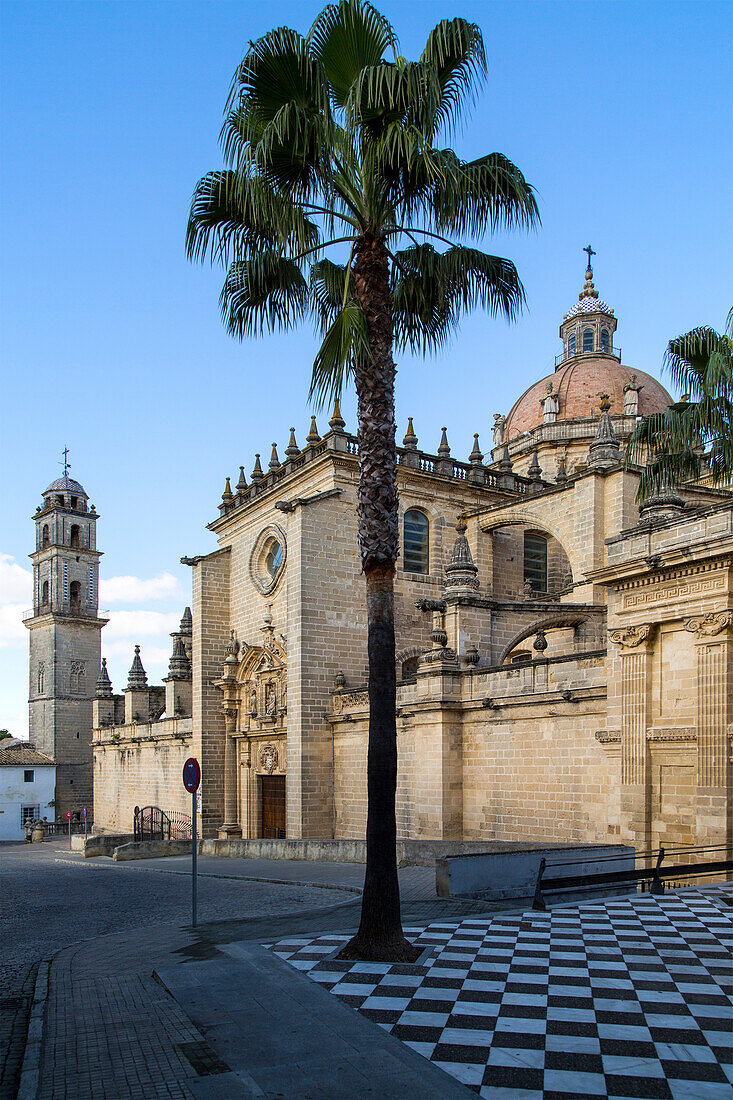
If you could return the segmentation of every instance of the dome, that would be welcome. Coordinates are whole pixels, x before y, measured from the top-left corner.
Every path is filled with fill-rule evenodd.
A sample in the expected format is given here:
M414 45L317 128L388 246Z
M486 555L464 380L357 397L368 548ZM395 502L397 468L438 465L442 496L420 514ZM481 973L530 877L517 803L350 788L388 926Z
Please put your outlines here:
M639 390L638 416L665 411L672 402L671 396L657 380L643 372L633 370L610 357L587 354L573 357L552 374L533 384L515 403L507 417L505 439L509 440L524 432L540 426L543 422L543 409L540 402L547 395L549 383L559 399L558 422L578 418L597 418L600 398L604 394L609 394L611 415L622 415L624 406L624 388L634 377Z
M78 482L66 476L62 476L53 481L43 493L44 496L49 493L55 492L60 493L66 492L78 494L88 497L82 485Z
M596 312L601 312L612 315L614 311L602 300L597 297L587 296L574 305L565 316L565 319L581 314Z

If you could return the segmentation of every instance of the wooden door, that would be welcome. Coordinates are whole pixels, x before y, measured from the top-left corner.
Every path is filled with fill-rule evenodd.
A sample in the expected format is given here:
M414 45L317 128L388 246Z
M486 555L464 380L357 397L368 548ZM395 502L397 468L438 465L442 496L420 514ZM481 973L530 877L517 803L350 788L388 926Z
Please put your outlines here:
M260 776L260 803L261 807L260 836L264 838L283 839L286 835L285 775L273 775L271 776Z

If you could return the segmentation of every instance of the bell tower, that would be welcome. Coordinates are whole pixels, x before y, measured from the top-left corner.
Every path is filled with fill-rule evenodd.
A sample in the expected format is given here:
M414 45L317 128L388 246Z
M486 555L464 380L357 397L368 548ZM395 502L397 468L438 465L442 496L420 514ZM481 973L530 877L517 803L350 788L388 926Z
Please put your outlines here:
M96 547L97 514L81 484L69 477L65 451L64 473L42 493L43 503L35 510L35 550L30 556L33 563L33 607L24 620L30 634L30 685L29 698L30 740L57 762L55 803L55 819L86 806L92 818L92 705L101 657L101 631L107 620L98 616L99 552Z

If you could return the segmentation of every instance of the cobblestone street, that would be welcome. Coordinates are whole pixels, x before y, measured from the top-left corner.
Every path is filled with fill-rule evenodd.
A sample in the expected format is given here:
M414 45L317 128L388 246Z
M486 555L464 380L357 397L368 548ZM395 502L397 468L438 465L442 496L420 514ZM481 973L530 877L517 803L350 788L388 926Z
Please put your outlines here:
M163 925L183 926L190 922L190 878L160 866L160 860L153 869L140 862L133 864L113 863L110 859L84 860L59 840L40 845L0 844L0 932L3 948L3 964L0 970L0 1098L12 1097L23 1049L32 973L39 961L72 944L94 937ZM303 912L355 900L354 892L293 884L245 881L240 878L207 876L204 872L199 878L199 919L205 921Z

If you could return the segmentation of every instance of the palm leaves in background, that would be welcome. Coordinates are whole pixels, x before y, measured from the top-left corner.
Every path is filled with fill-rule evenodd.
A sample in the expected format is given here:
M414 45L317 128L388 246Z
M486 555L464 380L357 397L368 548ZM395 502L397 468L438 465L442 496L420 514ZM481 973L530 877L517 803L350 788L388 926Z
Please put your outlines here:
M733 308L727 316L726 331L722 336L710 327L698 327L669 342L664 362L674 382L686 396L663 412L650 415L638 425L629 442L626 458L627 463L641 463L648 457L648 463L642 471L638 497L642 501L665 486L699 478L708 468L712 485L729 484L733 474Z

